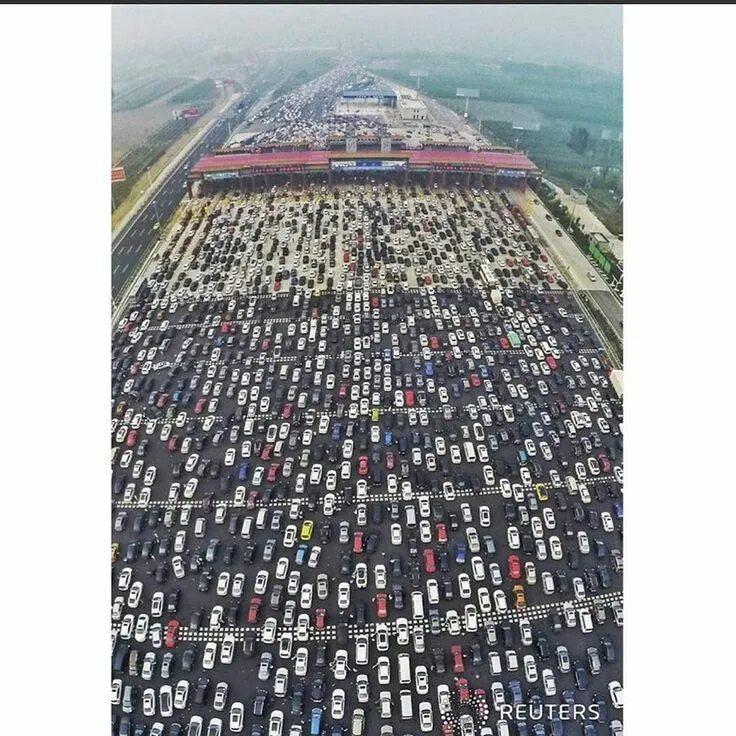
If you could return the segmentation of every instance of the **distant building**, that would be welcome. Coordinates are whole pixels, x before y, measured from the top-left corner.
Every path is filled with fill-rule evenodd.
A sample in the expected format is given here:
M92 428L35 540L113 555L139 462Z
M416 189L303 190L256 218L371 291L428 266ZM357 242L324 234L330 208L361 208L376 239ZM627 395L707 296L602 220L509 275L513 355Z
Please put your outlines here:
M427 121L428 113L426 106L416 95L402 94L398 103L398 108L401 119L407 121Z
M379 85L362 88L345 90L342 94L341 101L352 105L383 106L395 108L397 104L397 94L392 88L385 85Z

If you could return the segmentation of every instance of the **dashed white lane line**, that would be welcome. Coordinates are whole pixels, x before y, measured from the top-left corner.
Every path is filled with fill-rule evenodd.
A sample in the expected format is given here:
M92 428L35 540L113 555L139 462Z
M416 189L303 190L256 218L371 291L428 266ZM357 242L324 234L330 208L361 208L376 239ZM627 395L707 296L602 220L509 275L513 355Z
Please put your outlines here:
M598 603L608 608L623 601L623 591L612 591L607 593L586 597L581 600L571 599L525 608L487 614L479 618L483 625L490 622L496 625L507 623L518 623L522 618L531 621L544 619L554 612L562 614L566 606L571 606L577 612ZM251 626L191 629L183 625L179 630L179 641L186 642L221 641L227 636L233 636L236 642L244 641L247 634L253 633L259 641L262 630L262 626ZM285 633L293 633L295 642L322 641L329 641L337 639L337 624L329 624L321 631L309 626L306 640L296 626L278 625L276 639ZM348 636L353 637L360 635L366 635L372 639L376 637L377 623L369 623L364 625L348 624ZM433 635L429 620L425 618L420 621L411 621L410 628L421 627L426 634ZM481 630L467 630L461 617L461 630L459 636L474 636ZM396 620L381 622L386 623L389 629L389 635L396 636ZM440 619L440 635L448 632L445 620ZM121 627L120 622L113 622L111 626L112 633L119 632Z

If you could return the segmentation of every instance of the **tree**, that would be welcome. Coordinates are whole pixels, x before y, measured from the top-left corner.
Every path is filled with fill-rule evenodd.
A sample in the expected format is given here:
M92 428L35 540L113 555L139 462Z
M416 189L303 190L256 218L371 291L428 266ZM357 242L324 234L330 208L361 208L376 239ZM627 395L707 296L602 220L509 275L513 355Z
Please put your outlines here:
M590 134L586 127L573 127L570 133L570 138L567 146L577 153L583 155L588 148L590 140Z

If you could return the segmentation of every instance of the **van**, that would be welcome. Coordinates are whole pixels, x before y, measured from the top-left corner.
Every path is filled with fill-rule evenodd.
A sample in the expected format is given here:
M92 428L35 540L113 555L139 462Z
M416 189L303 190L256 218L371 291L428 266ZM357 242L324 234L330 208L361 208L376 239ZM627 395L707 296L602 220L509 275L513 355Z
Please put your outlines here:
M476 452L474 444L469 441L463 443L464 450L466 457L467 462L476 462Z
M570 495L577 495L579 488L577 480L574 476L569 475L565 477L565 483L567 488Z
M258 510L255 523L256 528L262 530L266 528L266 520L268 508L264 507Z
M405 653L398 654L398 661L399 683L402 684L410 684L412 680L412 675L409 654Z
M250 539L252 534L253 521L253 517L247 516L243 521L240 533L241 538L246 539Z
M411 595L412 614L413 618L419 620L424 619L423 594L421 591L413 591Z
M417 522L416 511L413 505L406 505L405 510L406 524L408 528L414 528L417 526Z
M413 719L413 710L412 695L410 690L400 690L400 702L401 720L409 720Z

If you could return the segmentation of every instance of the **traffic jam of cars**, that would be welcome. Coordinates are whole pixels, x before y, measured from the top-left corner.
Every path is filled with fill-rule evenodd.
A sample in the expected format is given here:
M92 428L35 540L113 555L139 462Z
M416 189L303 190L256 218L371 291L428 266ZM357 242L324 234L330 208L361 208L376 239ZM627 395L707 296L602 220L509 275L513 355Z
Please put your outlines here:
M366 184L213 196L200 210L188 209L114 333L112 343L112 731L115 736L216 736L237 732L255 736L401 736L418 732L457 736L622 734L623 517L622 406L608 379L609 363L588 323L541 248L529 240L498 193Z

